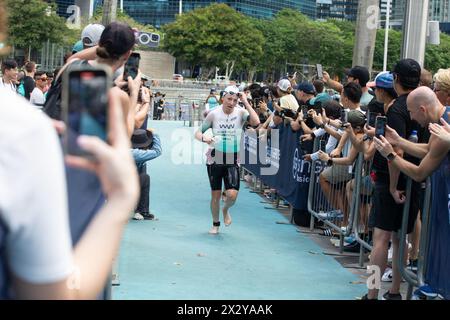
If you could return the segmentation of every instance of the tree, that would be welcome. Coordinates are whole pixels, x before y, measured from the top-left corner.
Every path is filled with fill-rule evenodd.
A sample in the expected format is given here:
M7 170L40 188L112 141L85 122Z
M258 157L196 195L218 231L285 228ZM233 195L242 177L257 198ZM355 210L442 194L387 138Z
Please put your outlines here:
M228 76L232 75L234 67L243 68L255 65L258 59L262 54L263 37L262 33L253 26L250 19L224 4L214 4L207 7L196 9L177 17L174 22L163 27L165 35L164 46L175 57L184 59L185 61L196 65L200 64L205 67L210 68L210 75L216 66L223 68L227 66L230 68Z
M387 70L392 70L400 58L400 55L402 43L402 32L395 30L389 30L388 43L388 59ZM385 32L384 28L377 30L377 35L375 49L373 67L374 71L383 71L384 54Z
M56 13L56 5L53 3L48 3L41 0L7 0L7 8L9 24L9 41L11 44L24 49L26 58L29 56L29 49L37 49L41 47L43 43L48 40L52 43L59 44L63 44L65 36L69 33L68 29L63 18L59 17Z
M444 68L450 68L450 58L449 54L450 50L450 36L441 32L440 40L441 38L441 42L439 46L427 44L426 48L425 61L425 68L434 73L436 73L439 69Z

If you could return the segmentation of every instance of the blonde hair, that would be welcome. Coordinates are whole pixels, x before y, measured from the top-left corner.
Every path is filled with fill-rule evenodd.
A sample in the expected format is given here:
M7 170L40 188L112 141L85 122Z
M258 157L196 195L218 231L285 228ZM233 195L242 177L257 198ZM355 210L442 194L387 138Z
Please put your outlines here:
M434 82L439 84L441 90L445 91L450 94L450 69L439 69L437 73L435 74L434 78Z

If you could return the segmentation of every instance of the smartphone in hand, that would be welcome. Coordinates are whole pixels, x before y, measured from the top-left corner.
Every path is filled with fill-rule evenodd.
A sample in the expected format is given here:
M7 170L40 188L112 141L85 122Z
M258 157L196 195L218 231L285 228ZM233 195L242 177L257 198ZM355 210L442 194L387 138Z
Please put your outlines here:
M316 64L316 67L318 75L318 79L322 80L323 78L323 68L321 64Z
M377 113L371 112L367 112L367 123L366 121L367 126L374 128L375 127L376 117L377 117Z
M64 150L66 154L92 158L92 155L82 150L77 143L77 138L81 135L96 136L102 140L107 142L108 128L108 93L112 83L111 69L99 65L94 67L89 65L83 65L68 69L63 75L62 104L63 119L66 125L66 131L64 139Z
M133 52L130 56L126 63L124 67L124 71L123 78L126 82L128 78L130 76L134 79L136 78L138 73L140 60L141 58L140 54L138 53Z
M387 119L385 116L378 116L377 118L376 116L375 129L375 136L378 138L380 138L380 136L384 136L385 134L385 130Z
M326 154L326 140L320 140L320 146L319 150L325 152Z
M345 109L341 109L340 120L342 124L342 126L348 122L347 113Z

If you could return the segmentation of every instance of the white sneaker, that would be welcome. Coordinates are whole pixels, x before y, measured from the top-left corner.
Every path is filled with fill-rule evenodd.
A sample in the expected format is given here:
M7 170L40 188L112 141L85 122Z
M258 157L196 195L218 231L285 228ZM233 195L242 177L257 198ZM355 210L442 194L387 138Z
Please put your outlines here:
M391 268L386 268L386 269L383 275L381 280L384 282L392 282L393 274L393 272Z
M381 281L384 282L392 282L393 278L393 272L391 268L387 267L382 277ZM406 281L402 278L401 282L405 282Z
M135 213L133 217L133 220L144 220L144 217L139 213Z

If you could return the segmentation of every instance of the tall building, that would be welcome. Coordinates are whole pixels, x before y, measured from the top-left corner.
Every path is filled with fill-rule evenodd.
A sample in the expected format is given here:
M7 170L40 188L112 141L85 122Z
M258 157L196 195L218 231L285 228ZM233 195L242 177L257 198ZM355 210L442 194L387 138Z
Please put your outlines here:
M356 0L316 0L317 10L317 19L321 20L332 19L356 21L357 17L358 1Z
M391 18L392 14L393 10L392 11L393 5L393 0L390 0L389 9L388 6L388 0L380 0L380 18L384 20L386 18L388 10L389 10L390 16Z
M118 10L122 5L125 12L137 21L144 24L150 24L158 28L163 25L174 21L180 9L180 4L182 4L182 12L187 12L200 7L204 7L214 3L225 3L240 12L249 16L259 18L272 18L280 9L289 8L298 10L313 19L316 19L316 0L221 0L217 1L205 0L192 0L194 1L185 0L181 1L177 0L117 0L118 4ZM94 9L98 6L102 4L102 0L56 0L58 7L58 13L62 16L68 17L67 8L77 2L89 2Z
M429 0L429 21L438 21L442 23L446 22L450 22L450 0ZM393 16L394 20L398 21L400 25L404 18L404 14L406 6L406 0L393 0Z
M450 15L449 10L450 4L450 0L431 0L430 3L429 12L430 20L433 21L446 22L450 22Z
M176 16L179 12L180 8L180 3L182 3L182 12L187 12L200 7L204 7L214 3L224 3L242 13L252 17L261 18L271 18L279 11L284 8L289 8L298 10L314 19L316 15L315 0L281 0L277 1L237 0L222 0L218 1L200 0L189 1L185 0L181 1L177 0L160 0L156 1L140 0L123 0L124 11L136 20L142 23L153 25L158 28L165 24L174 21Z
M68 17L74 13L70 10L70 6L75 5L79 6L81 10L82 15L86 17L87 16L92 16L93 13L96 7L102 4L102 0L55 0L57 1L51 0L46 0L49 2L56 2L58 8L57 13L61 16Z

